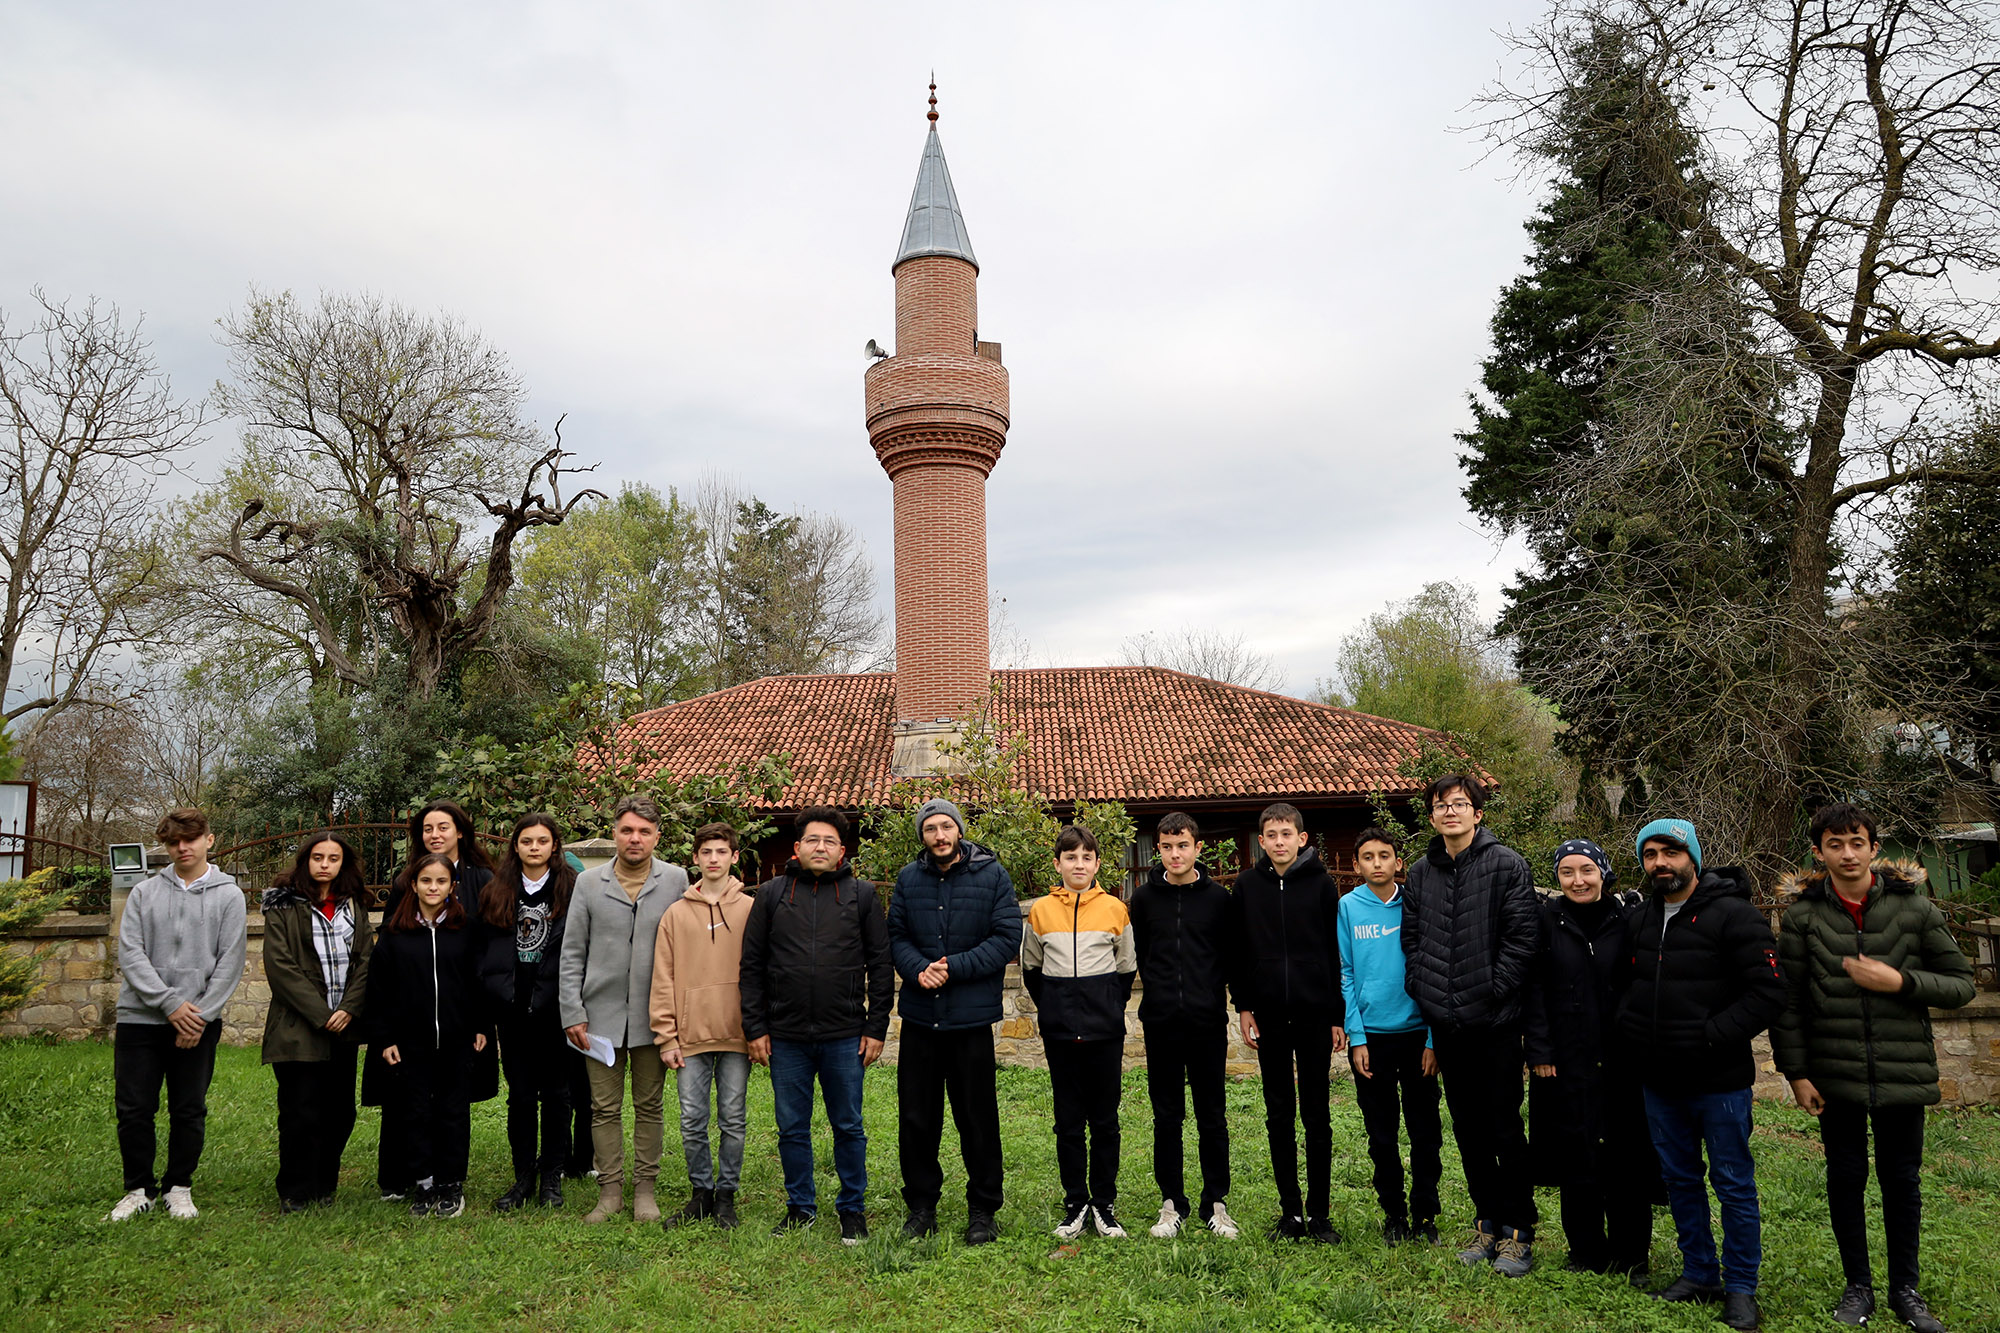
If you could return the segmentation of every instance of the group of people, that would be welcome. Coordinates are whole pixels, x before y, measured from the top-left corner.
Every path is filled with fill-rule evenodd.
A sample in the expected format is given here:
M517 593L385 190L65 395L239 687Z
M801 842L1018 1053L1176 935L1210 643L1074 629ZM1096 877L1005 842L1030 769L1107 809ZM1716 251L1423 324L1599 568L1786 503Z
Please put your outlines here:
M967 1244L996 1240L1004 1174L993 1038L1006 968L1018 959L1047 1055L1063 1206L1056 1237L1127 1237L1116 1211L1126 1010L1138 979L1161 1239L1196 1225L1233 1240L1225 1095L1230 1006L1259 1063L1281 1238L1331 1243L1332 1058L1348 1059L1389 1244L1439 1241L1442 1101L1448 1105L1474 1217L1460 1260L1518 1278L1533 1269L1537 1183L1558 1184L1569 1269L1645 1277L1658 1195L1674 1217L1683 1266L1660 1300L1714 1303L1727 1326L1756 1328L1760 1227L1751 1137L1752 1038L1768 1028L1778 1069L1822 1127L1830 1215L1847 1282L1833 1317L1863 1325L1875 1310L1863 1201L1871 1131L1887 1236L1891 1312L1923 1333L1943 1328L1917 1292L1923 1107L1940 1100L1928 1012L1969 1001L1973 974L1911 868L1882 861L1875 820L1847 803L1825 807L1810 825L1816 868L1785 886L1793 901L1775 940L1740 870L1708 866L1686 820L1654 820L1635 839L1646 892L1614 895L1610 858L1586 839L1556 850L1554 895L1539 894L1528 862L1482 827L1486 793L1477 777L1453 773L1423 794L1435 838L1406 868L1394 836L1370 827L1353 847L1361 884L1343 892L1290 804L1263 811L1255 860L1226 887L1204 869L1200 827L1180 812L1159 821L1156 868L1128 902L1100 885L1099 847L1084 827L1063 828L1052 850L1059 883L1022 912L1010 876L946 799L916 812L923 850L899 875L887 905L850 868L846 816L825 806L798 814L792 859L754 891L737 879L738 833L718 822L694 833L694 878L656 858L662 815L646 796L617 804L612 862L580 873L553 818L533 813L516 824L497 868L484 865L464 811L437 801L412 822L417 846L373 931L355 850L334 832L311 835L263 901L270 1004L263 1049L278 1089L278 1195L286 1212L331 1200L354 1116L357 1047L368 1046L362 1100L383 1106L378 1185L420 1217L464 1211L472 1102L498 1094L493 1059L504 1069L513 1182L494 1209L560 1204L584 1102L599 1198L583 1220L598 1224L624 1211L624 1103L633 1105L633 1218L736 1227L751 1063L769 1068L787 1208L773 1233L810 1229L819 1216L811 1133L816 1083L832 1138L841 1241L868 1237L864 1071L883 1054L893 1006L902 1017L896 1084L905 1237L934 1235L945 1181L938 1153L948 1103L964 1161ZM213 839L199 810L174 810L157 830L173 864L134 889L121 922L114 1082L125 1187L114 1221L154 1207L189 1218L221 1010L245 966L244 895L206 856ZM663 1217L657 1194L666 1071L675 1073L689 1198ZM155 1177L155 1115L164 1084L171 1123L165 1175ZM1201 1190L1188 1195L1182 1129L1192 1103ZM1723 1217L1720 1253L1710 1228L1710 1185Z

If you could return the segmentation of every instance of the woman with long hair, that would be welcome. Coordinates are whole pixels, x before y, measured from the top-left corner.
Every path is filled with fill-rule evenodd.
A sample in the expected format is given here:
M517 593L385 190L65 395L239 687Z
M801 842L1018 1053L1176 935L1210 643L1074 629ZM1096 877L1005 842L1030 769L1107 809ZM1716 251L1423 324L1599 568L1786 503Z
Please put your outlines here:
M365 885L355 848L342 836L325 830L300 841L294 862L262 896L264 968L270 996L262 1045L262 1061L273 1068L278 1096L278 1168L276 1185L283 1214L334 1198L342 1156L355 1122L356 1053L374 938L366 905Z
M413 1193L412 1216L456 1217L462 1212L469 1155L471 1088L474 1055L488 1047L490 1026L479 980L473 927L453 891L452 863L442 854L424 854L412 864L411 887L385 921L371 974L370 1036L393 1075L384 1106L385 1135L391 1127L409 1147Z
M455 801L440 799L428 802L408 819L408 862L393 880L384 909L384 922L395 916L411 890L417 863L426 856L442 857L450 869L454 897L468 923L479 918L481 893L493 874L492 862L480 847L472 817ZM383 1201L403 1199L411 1187L409 1152L386 1117L378 1144L378 1184ZM499 1078L496 1050L488 1048L475 1059L470 1089L472 1101L486 1101L497 1094ZM386 1067L372 1048L362 1076L362 1105L381 1106L390 1080Z
M561 1208L563 1168L568 1144L570 1109L568 1047L558 1015L558 983L564 922L576 875L564 856L561 831L551 815L530 812L516 824L497 872L481 893L480 977L496 1021L507 1088L507 1125L515 1182L496 1202L497 1211L509 1212L536 1198L545 1206Z

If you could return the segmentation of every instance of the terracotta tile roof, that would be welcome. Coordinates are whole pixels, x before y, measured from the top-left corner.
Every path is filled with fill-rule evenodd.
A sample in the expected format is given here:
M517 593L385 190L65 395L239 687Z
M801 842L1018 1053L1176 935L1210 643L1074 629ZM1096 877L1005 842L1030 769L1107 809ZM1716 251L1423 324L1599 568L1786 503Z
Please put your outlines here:
M1058 803L1084 798L1138 803L1364 797L1372 790L1408 791L1395 769L1428 732L1415 726L1154 667L1119 667L995 670L997 723L1030 739L1024 775L1031 786ZM891 674L773 676L634 716L623 733L660 755L660 767L679 775L714 772L783 751L791 753L794 781L777 804L786 810L822 803L853 808L879 799L890 785L894 680Z

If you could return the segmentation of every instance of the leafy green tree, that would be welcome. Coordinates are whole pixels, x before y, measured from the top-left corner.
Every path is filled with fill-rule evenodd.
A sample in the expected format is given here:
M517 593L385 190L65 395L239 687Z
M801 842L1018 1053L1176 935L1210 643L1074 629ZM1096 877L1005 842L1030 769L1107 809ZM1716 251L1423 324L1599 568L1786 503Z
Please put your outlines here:
M644 485L627 484L615 498L578 507L561 526L537 530L527 543L515 596L518 612L576 648L589 664L589 678L630 690L645 709L688 697L700 690L702 596L701 537L694 512L671 490L664 495Z
M1491 790L1481 822L1494 836L1526 857L1539 883L1551 877L1553 852L1571 833L1555 816L1561 792L1548 778L1531 773ZM1470 746L1470 738L1449 736L1443 742L1427 741L1399 765L1399 775L1413 786L1423 786L1448 773L1492 770ZM1434 835L1420 801L1400 804L1378 790L1370 798L1377 824L1391 834L1404 861L1412 862L1425 854Z

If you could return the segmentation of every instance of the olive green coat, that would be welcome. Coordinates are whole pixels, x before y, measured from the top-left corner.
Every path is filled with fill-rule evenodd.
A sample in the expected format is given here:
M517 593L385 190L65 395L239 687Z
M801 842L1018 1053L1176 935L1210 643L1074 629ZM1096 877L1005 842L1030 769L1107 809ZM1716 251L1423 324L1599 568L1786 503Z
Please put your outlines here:
M325 980L313 939L312 913L317 909L296 890L267 890L264 901L263 963L270 998L262 1046L262 1063L326 1061L332 1057L336 1042L351 1046L360 1042L369 956L372 951L373 931L366 908L354 903L355 928L351 946L348 974L340 1005L354 1020L338 1037L324 1029L334 1010L327 1004Z
M1941 911L1920 889L1926 874L1919 865L1877 861L1859 933L1824 872L1794 877L1780 890L1797 896L1783 916L1778 955L1788 994L1786 1010L1769 1033L1777 1068L1788 1079L1807 1078L1827 1100L1871 1106L1933 1104L1941 1100L1930 1010L1960 1008L1974 997L1974 971L1950 934ZM1862 989L1844 970L1841 960L1862 954L1899 969L1905 979L1900 993L1888 994Z

